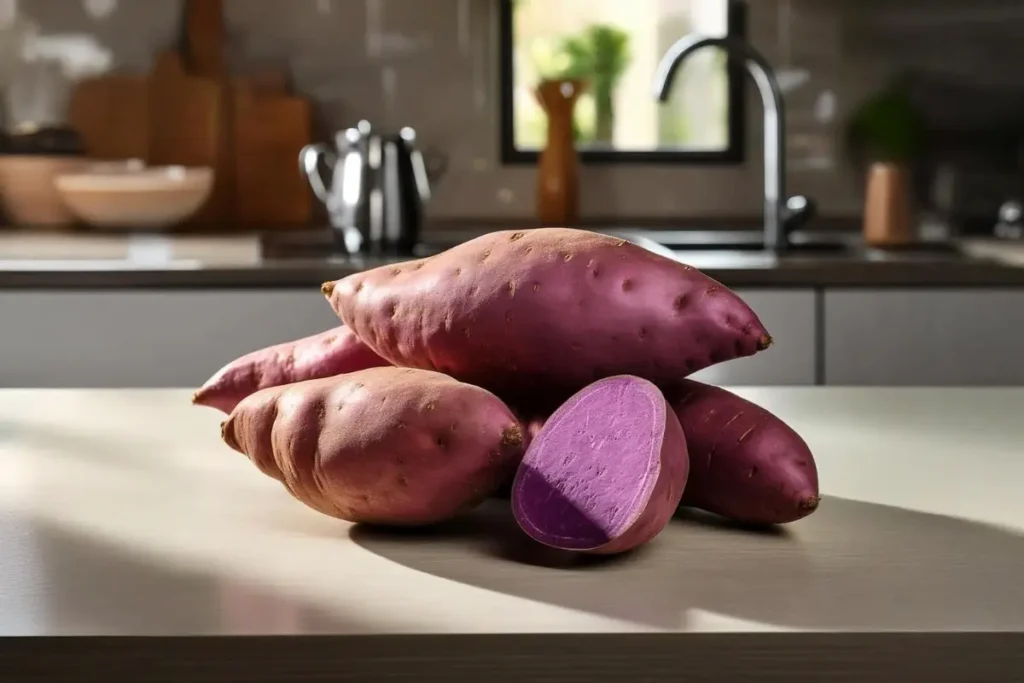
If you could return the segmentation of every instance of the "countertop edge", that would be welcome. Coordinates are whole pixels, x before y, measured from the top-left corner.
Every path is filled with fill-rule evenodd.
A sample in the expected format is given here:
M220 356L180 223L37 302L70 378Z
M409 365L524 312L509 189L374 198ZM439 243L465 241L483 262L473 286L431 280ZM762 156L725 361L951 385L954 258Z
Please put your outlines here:
M93 290L233 290L318 289L323 282L341 278L361 270L342 266L335 268L324 267L302 268L216 268L195 270L15 271L0 272L0 291ZM867 273L854 267L826 267L767 269L729 268L701 268L703 273L729 287L766 289L861 288L1024 288L1024 268L987 264L975 266L946 268L937 266L925 268L910 266L905 269L887 268L882 272Z
M363 636L72 637L0 638L0 678L6 683L53 683L69 680L145 680L151 683L188 680L194 683L304 681L443 681L447 683L549 680L583 683L677 680L684 671L688 680L790 683L810 679L821 682L871 681L875 683L922 681L931 683L1020 680L1024 672L1024 633L807 633L649 634L395 635Z
M121 243L114 236L81 245L75 259L69 259L65 247L55 248L44 239L42 245L24 245L0 262L0 291L60 290L75 289L96 290L185 289L250 290L318 288L324 282L376 267L398 263L412 257L341 257L329 255L330 245L320 230L277 240L258 234L226 239L178 237L162 238L132 237L140 242L115 248L106 242ZM847 257L815 256L797 253L777 258L740 251L674 250L658 246L652 235L658 232L632 227L608 232L621 236L628 229L639 244L697 268L728 287L756 289L819 288L1024 288L1024 261L1018 263L1002 254L1003 244L978 239L961 241L967 257L955 259L918 254L853 252ZM456 245L481 233L451 230L432 234L437 246ZM855 240L855 233L842 233L841 241ZM707 236L688 232L698 243ZM28 234L22 240L43 239Z

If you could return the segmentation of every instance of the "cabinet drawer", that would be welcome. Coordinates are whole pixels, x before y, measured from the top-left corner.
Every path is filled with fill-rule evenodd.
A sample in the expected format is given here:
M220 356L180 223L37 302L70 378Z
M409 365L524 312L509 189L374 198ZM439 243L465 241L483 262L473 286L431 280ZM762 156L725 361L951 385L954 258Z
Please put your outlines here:
M891 290L826 292L824 311L826 383L840 385L917 386L991 386L1024 385L1024 355L1021 348L1024 335L1024 290Z
M145 292L37 292L0 294L0 387L195 387L226 362L248 351L315 333L340 324L321 292L313 290Z

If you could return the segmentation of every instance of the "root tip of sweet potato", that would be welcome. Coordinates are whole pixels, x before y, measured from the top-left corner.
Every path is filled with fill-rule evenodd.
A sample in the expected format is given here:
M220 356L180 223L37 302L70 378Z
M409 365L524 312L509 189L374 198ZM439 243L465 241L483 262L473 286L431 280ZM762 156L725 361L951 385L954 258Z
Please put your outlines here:
M332 296L336 286L336 282L330 281L332 282L326 282L321 285L321 291L327 298Z
M773 345L774 341L771 335L765 334L759 339L758 344L758 350L763 351L767 349Z
M522 429L518 425L514 425L505 429L502 434L502 445L509 446L517 446L522 445L524 441L524 437Z
M798 509L802 516L806 516L814 512L818 507L820 503L820 496L814 495L801 500L798 505Z
M236 440L233 425L234 420L232 416L220 423L221 438L233 450L241 452L241 450Z

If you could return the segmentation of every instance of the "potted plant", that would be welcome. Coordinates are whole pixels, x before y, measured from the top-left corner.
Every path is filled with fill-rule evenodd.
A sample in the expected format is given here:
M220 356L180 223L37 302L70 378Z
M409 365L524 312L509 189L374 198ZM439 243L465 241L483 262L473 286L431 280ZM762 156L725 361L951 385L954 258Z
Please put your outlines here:
M871 246L897 246L913 242L916 237L911 208L911 166L921 150L924 138L923 117L911 101L902 83L897 81L870 97L855 110L848 123L846 134L848 150L855 161L867 167L864 219L864 239Z
M611 145L614 131L614 93L630 61L629 44L629 35L616 27L604 24L593 24L586 28L581 34L568 38L562 43L561 50L568 64L561 77L584 80L588 83L594 106L594 125L592 141Z

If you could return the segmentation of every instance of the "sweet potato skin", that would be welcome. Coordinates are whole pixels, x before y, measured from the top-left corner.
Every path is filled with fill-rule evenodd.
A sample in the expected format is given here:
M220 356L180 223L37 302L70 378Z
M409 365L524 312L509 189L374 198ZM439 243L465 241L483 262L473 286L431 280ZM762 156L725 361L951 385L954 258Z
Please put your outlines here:
M820 502L818 475L814 457L805 441L787 424L769 411L724 389L685 378L664 391L685 433L690 466L680 506L703 510L742 524L765 526L791 523L808 516L816 510ZM547 419L536 412L519 410L521 417L533 439ZM511 482L507 482L495 495L508 498L511 494Z
M382 357L396 365L436 370L488 389L511 401L548 396L556 404L595 380L614 375L635 375L655 382L672 381L719 362L753 354L770 346L771 338L756 315L737 295L696 269L665 258L623 240L586 231L561 228L493 232L426 259L375 269L323 285L323 290L340 319Z
M724 389L691 380L684 380L669 393L670 401L686 435L691 459L690 475L681 504L716 514L737 522L755 525L774 525L794 522L814 512L820 501L817 469L812 453L804 440L787 424L767 410Z
M387 525L423 525L447 520L480 503L511 476L523 455L523 431L509 409L491 393L430 371L386 367L264 389L241 401L222 426L222 437L230 447L248 456L262 472L280 481L295 498L323 513L349 521Z
M214 408L229 414L241 400L261 389L307 380L316 379L388 365L388 363L362 342L349 328L342 325L318 334L254 351L228 363L215 373L193 396L193 403Z
M517 471L511 494L514 514L521 528L535 540L556 548L595 554L615 554L630 551L652 540L667 526L678 506L686 484L689 465L686 441L681 425L659 389L651 383L635 377L619 376L601 380L581 390L560 407L538 432Z

